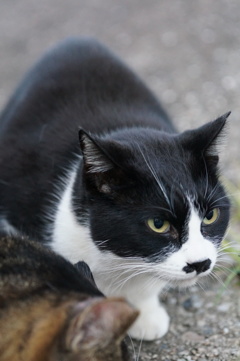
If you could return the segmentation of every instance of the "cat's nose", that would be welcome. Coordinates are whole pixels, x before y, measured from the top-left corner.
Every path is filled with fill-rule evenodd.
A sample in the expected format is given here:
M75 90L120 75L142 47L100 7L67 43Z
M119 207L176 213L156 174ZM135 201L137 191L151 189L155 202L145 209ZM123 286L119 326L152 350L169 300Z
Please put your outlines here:
M199 274L208 270L209 269L211 264L211 260L210 259L206 259L206 260L198 262L192 263L187 263L187 267L186 265L183 269L186 273L192 273L190 272L196 271L198 275Z

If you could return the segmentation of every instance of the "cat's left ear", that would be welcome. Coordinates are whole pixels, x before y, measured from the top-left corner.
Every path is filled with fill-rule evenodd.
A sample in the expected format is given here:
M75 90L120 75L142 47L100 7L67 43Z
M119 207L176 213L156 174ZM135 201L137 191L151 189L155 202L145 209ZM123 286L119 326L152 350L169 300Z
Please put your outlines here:
M183 148L195 153L197 157L203 157L210 163L217 166L218 160L218 146L221 142L221 140L224 135L224 131L226 124L227 119L231 112L228 112L215 120L200 127L196 129L187 131L181 134L180 137Z

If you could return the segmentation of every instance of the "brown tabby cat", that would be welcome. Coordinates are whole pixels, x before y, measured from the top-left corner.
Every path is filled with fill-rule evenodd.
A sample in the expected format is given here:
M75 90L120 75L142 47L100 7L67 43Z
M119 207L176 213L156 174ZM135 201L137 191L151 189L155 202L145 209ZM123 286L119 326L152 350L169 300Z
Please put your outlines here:
M95 286L90 270L85 263L81 262L75 267L58 255L36 243L18 238L0 237L0 361L125 361L129 359L126 347L122 341L127 330L136 318L138 313L134 310L122 299L106 299Z

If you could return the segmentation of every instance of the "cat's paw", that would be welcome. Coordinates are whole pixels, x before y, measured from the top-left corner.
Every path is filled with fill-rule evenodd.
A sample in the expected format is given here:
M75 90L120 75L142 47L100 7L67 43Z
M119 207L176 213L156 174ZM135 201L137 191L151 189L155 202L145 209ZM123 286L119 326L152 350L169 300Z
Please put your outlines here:
M151 341L157 339L161 338L163 336L167 333L169 327L169 323L170 319L166 311L162 306L158 305L158 307L153 310L140 310L140 315L128 332L130 336L136 339Z

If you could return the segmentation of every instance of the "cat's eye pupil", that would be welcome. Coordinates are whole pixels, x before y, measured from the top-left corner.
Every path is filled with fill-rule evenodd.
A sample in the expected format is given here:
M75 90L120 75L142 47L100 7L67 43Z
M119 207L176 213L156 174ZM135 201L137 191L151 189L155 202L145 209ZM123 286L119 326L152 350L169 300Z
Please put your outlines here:
M213 218L214 214L213 210L209 212L206 216L207 221L208 220L211 220Z
M164 220L163 220L159 218L154 218L154 226L158 229L162 228L164 224Z

